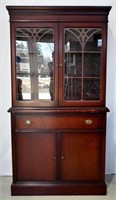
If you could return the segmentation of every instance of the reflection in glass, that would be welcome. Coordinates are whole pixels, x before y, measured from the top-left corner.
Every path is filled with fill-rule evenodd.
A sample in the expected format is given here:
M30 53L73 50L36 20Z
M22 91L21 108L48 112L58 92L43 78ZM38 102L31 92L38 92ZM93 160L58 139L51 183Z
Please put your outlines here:
M100 87L101 65L101 59L102 37L102 32L100 28L67 28L65 29L64 30L65 39L64 50L64 57L65 61L64 70L65 77L64 78L64 89L65 93L64 98L66 100L99 100L100 98Z
M87 77L100 77L100 68L101 54L99 53L94 54L90 53L92 54L88 53L85 53L84 56L84 76Z
M69 78L64 80L68 82L65 82L65 99L67 100L71 99L69 100L80 100L81 98L81 79L76 79L78 78L74 79L75 78L71 79L73 78ZM74 89L75 87L75 91Z
M100 79L95 78L97 79L88 78L90 79L86 78L85 78L83 82L83 91L84 95L83 93L83 99L86 100L92 100L90 99L95 100L93 99L98 100L100 99Z
M16 67L17 77L16 75L17 81L17 100L53 100L54 98L54 58L54 33L53 29L49 28L19 28L17 29L16 30Z

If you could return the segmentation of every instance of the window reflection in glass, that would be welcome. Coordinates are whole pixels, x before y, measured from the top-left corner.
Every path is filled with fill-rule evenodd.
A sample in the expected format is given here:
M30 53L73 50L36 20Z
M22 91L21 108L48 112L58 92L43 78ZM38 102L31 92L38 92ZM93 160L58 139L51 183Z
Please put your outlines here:
M16 68L17 76L16 74L17 82L17 100L49 100L53 101L54 97L54 33L53 29L47 28L32 28L34 29L28 28L18 28L16 31Z

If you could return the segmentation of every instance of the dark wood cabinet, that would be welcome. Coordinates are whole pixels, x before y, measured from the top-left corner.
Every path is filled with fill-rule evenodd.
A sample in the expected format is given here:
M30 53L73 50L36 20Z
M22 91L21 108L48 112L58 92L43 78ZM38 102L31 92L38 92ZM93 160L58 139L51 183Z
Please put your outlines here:
M107 190L105 182L105 154L106 132L106 115L109 110L105 105L106 83L107 27L108 16L111 6L99 7L63 7L7 6L10 17L11 41L11 61L12 83L12 107L8 110L11 114L12 142L13 181L11 188L11 195L73 195L77 194L82 195L101 195L106 194Z

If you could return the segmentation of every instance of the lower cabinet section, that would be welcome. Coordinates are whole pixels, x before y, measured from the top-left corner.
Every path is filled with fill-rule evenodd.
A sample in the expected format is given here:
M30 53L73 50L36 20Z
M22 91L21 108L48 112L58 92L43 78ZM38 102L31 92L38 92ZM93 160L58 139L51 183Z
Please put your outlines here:
M105 173L105 138L106 114L105 112L101 113L86 114L78 113L54 113L48 114L39 112L35 114L33 113L24 114L20 113L12 113L12 139L13 161L13 181L12 185L11 190L12 195L32 195L43 194L47 195L56 194L62 195L71 194L81 194L85 195L106 194Z

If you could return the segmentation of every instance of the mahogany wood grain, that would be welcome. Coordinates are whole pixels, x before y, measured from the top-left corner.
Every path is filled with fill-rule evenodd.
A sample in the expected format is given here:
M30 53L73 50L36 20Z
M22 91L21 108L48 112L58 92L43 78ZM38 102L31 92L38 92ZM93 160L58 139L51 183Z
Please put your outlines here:
M112 6L6 6L9 14L11 37L11 67L12 89L12 107L8 110L11 114L11 128L12 152L13 182L11 186L11 195L103 195L107 194L107 189L105 181L105 165L106 131L106 121L107 113L109 110L106 106L106 67L107 45L107 29L108 15ZM46 27L54 30L55 57L54 64L54 87L55 89L53 101L47 100L17 100L16 87L16 32L17 28L46 28ZM83 29L94 28L102 30L101 66L99 80L100 78L100 86L99 99L89 100L73 100L75 99L65 100L64 81L65 74L64 65L64 46L65 42L64 35L64 30L67 28ZM80 79L84 79L83 75Z

